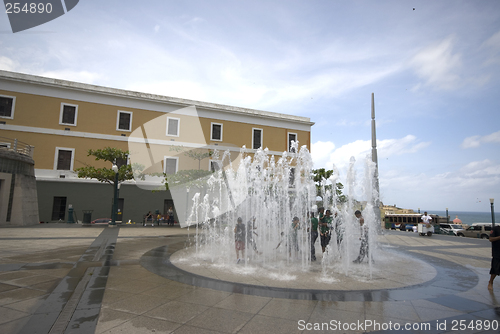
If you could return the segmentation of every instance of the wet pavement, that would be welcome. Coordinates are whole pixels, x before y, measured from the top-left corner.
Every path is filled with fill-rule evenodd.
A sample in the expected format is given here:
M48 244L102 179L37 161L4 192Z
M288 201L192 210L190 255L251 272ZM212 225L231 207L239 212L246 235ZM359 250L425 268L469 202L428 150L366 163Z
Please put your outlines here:
M0 333L310 333L500 333L500 278L494 283L495 293L487 290L491 252L490 241L439 235L424 238L409 232L387 231L378 238L381 244L392 252L424 262L431 268L399 264L382 279L366 282L351 280L338 285L326 284L324 289L316 284L302 287L278 282L274 284L252 284L252 280L232 279L230 274L219 280L202 268L192 272L171 263L169 258L184 248L188 239L186 230L164 226L147 227L128 225L116 228L60 224L45 224L32 227L0 228ZM413 275L424 279L410 280Z

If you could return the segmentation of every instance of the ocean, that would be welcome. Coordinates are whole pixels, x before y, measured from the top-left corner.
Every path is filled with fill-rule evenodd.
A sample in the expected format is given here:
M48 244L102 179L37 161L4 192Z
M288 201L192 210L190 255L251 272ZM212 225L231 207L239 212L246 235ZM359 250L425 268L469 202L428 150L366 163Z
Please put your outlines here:
M476 212L454 211L449 211L448 214L450 217L450 222L457 217L461 220L463 224L471 225L474 223L491 223L492 221L491 212ZM428 211L428 214L436 214L445 217L446 215L446 211ZM495 212L495 223L500 223L500 215Z

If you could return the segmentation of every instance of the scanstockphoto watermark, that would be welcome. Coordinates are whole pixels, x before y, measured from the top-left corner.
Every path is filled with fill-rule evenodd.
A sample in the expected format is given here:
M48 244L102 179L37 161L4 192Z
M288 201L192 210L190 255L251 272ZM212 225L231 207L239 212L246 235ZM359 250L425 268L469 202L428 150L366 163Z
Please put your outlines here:
M7 14L13 33L29 29L41 25L57 18L65 14L74 8L78 4L79 0L34 0L30 1L16 0L12 1L8 0L4 0L5 12Z
M495 320L436 320L435 322L405 323L403 324L390 322L380 322L373 320L368 320L353 322L343 322L336 320L330 320L330 322L315 323L307 322L303 320L298 320L298 330L305 331L314 331L318 330L327 331L386 331L390 330L403 331L429 331L433 330L448 331L457 331L461 332L467 330L480 331L499 330L499 322Z

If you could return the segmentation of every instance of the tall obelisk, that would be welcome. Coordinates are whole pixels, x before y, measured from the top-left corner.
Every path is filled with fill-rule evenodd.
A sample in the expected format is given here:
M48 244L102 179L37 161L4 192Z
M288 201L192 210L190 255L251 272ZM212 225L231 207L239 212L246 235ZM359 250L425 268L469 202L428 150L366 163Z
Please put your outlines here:
M378 162L376 143L376 131L375 114L374 97L374 93L372 93L371 100L371 114L372 122L371 120L372 132L372 160L375 166L374 176L374 180L373 184L375 189L376 194L374 196L374 209L378 228L381 228L380 219L381 221L380 210L380 202L379 185Z

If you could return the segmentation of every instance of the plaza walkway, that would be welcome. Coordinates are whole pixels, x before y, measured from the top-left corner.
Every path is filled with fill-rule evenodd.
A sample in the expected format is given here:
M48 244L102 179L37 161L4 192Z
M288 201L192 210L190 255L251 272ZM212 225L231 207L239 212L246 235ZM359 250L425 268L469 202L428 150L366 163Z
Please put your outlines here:
M372 281L363 283L353 281L328 290L275 286L265 283L257 285L241 280L220 279L203 270L191 273L172 265L169 260L171 255L185 248L187 237L185 228L125 226L115 228L60 224L42 224L31 227L0 228L0 333L291 333L491 333L500 331L500 278L495 283L495 293L487 290L491 252L490 241L439 235L422 237L410 232L388 231L378 239L386 249L426 263L428 267L396 265L390 275L375 275Z

